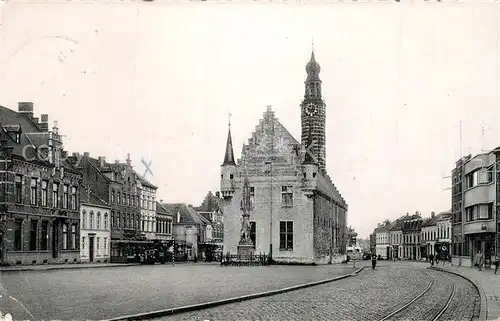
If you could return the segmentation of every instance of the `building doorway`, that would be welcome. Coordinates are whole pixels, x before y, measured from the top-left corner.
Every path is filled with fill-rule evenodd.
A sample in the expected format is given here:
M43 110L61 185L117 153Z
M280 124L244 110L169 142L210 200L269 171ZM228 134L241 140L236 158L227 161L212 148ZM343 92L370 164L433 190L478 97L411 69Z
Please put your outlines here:
M52 230L52 254L53 258L58 258L59 250L59 245L58 247L59 241L59 226L58 221L54 221L53 223Z
M89 262L93 262L94 258L94 236L89 236Z

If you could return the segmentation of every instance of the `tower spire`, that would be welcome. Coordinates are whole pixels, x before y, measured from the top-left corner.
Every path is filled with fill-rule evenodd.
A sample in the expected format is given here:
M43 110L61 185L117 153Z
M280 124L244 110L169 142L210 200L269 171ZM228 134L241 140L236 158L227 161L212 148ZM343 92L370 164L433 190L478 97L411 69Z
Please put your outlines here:
M230 126L230 122L229 124L228 136L227 138L226 149L224 157L224 161L222 165L236 165L235 161L233 148L232 143L231 131Z

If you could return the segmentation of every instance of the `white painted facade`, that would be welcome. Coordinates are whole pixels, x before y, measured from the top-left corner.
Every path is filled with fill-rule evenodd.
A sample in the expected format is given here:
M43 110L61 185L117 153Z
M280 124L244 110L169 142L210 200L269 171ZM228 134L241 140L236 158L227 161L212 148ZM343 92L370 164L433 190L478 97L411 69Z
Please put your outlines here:
M109 262L110 258L110 244L111 224L110 207L91 204L82 203L80 207L80 217L81 221L80 238L80 251L81 261L94 263L101 262Z
M138 188L140 191L141 213L141 232L145 235L148 240L156 239L156 226L157 228L156 219L156 189L158 189L145 181L146 180L141 179L138 182Z
M387 251L388 253L388 248L390 244L389 241L389 231L382 231L376 233L376 255L379 256L379 254L382 258L386 259L388 258Z
M431 255L436 256L435 245L437 238L437 227L434 223L434 225L428 226L423 226L421 232L421 238L422 242L426 243L426 252L427 256Z

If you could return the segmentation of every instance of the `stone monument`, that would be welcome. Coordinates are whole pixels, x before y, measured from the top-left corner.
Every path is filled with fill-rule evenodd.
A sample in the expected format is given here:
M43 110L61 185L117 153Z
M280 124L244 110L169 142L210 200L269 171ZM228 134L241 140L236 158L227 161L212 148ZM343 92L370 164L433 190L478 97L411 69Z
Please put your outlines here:
M250 189L248 177L245 177L244 181L242 197L240 204L241 211L243 212L242 217L242 226L240 235L240 239L239 243L237 247L237 251L238 257L246 258L253 255L255 247L250 237L250 229L251 229L249 220L250 216L250 212L253 208L253 204L251 202L250 193Z

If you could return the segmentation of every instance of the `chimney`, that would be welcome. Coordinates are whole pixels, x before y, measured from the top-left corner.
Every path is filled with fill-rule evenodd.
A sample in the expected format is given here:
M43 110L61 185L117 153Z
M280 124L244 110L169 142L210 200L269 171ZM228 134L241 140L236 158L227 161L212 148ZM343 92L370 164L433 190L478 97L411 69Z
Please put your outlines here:
M48 132L49 127L48 126L48 114L41 114L40 124L40 129L44 132Z
M105 157L103 156L99 156L98 160L99 160L100 167L104 167L105 163Z
M435 213L433 210L431 213L431 218L434 218L435 217Z
M89 152L84 152L84 157L88 158L89 156Z
M115 164L119 164L120 163L119 160L115 160Z
M33 123L34 121L38 126L39 122L39 119L40 118L36 117L31 118L33 119Z
M68 157L68 152L66 151L61 151L61 156L64 160L65 159Z
M18 111L21 115L22 114L31 119L33 118L33 102L19 102L18 105Z
M130 155L128 152L126 162L128 166L131 166L131 162Z

